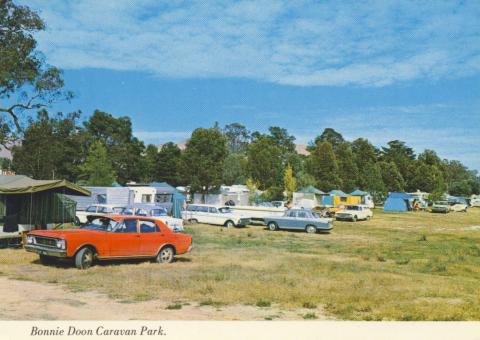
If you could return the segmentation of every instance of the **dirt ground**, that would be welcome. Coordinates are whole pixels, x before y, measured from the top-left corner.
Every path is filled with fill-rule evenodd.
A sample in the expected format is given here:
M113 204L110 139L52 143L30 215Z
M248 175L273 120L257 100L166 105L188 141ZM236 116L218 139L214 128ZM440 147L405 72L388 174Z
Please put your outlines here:
M275 306L263 308L254 306L234 305L218 307L208 306L199 306L198 303L179 302L181 309L175 310L166 309L169 304L159 300L155 300L131 303L124 303L108 298L106 295L94 292L72 292L64 289L58 285L8 279L0 276L0 292L1 300L0 319L5 320L296 320L303 319L303 315L314 312L318 319L327 319L320 309L313 309L281 310Z

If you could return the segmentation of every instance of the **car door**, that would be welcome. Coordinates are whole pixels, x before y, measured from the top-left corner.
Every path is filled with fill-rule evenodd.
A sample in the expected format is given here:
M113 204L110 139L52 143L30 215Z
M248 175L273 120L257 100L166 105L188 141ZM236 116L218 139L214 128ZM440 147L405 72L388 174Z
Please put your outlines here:
M279 228L288 229L295 229L296 213L295 211L288 211L284 216L280 217L277 219Z
M138 232L138 219L126 219L119 222L115 229L108 233L109 241L110 256L115 257L123 257L138 256L140 251L140 235Z
M210 223L212 224L219 225L223 225L225 221L225 217L220 213L216 207L209 207L209 213L208 211Z
M139 219L140 241L140 255L147 256L156 256L161 245L165 243L166 236L164 231L152 220L146 220Z
M197 215L198 216L197 220L201 223L205 223L209 224L211 223L210 218L208 211L208 207L204 206L198 206Z
M296 218L294 224L294 228L297 229L301 229L301 230L305 229L307 222L306 223L307 216L307 212L305 211L297 211Z

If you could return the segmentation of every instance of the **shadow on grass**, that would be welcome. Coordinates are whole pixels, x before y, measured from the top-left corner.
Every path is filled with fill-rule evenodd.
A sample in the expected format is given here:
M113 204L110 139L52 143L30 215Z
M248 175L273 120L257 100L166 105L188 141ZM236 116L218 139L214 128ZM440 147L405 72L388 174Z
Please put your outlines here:
M124 259L120 260L98 260L94 262L93 266L105 267L112 266L116 266L128 264L138 264L148 262L155 262L151 259ZM48 267L52 267L64 269L69 269L75 266L73 259L53 259L51 263L46 264L42 264L40 260L37 259L30 262L36 265ZM175 258L173 262L188 263L193 261L189 258L178 257L180 258Z

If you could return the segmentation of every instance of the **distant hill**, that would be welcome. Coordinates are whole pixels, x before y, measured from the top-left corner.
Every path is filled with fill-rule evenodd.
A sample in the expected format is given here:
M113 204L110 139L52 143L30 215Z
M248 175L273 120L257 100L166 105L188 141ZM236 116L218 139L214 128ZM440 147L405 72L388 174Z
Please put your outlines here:
M309 155L309 151L307 149L307 145L303 144L297 144L296 143L295 148L298 154L303 155ZM184 150L186 148L186 144L187 140L176 143L176 145L182 150ZM156 146L158 147L159 151L163 145L164 144L160 144Z

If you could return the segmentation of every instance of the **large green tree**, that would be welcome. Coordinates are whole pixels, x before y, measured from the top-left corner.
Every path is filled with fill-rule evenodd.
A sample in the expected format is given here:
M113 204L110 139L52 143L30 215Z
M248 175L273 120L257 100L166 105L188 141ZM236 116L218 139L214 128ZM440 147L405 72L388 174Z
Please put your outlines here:
M162 145L160 150L157 156L156 171L155 180L169 183L170 185L177 186L181 184L190 184L188 183L181 183L178 173L178 168L181 155L181 150L174 142L169 142Z
M179 171L183 181L190 184L192 192L199 192L206 194L219 188L222 183L224 166L224 161L228 154L227 144L225 138L219 129L215 128L198 128L192 132L191 138L188 141L180 159L179 166Z
M141 175L141 181L144 183L149 183L156 180L157 176L156 172L157 168L158 156L159 151L157 146L152 144L148 144L144 152L143 159L143 172Z
M340 188L342 185L341 179L338 174L338 164L331 143L327 141L323 142L319 141L316 146L311 152L310 156L308 157L306 167L308 172L316 179L317 185L321 190L328 191Z
M407 146L405 142L397 140L394 140L387 143L389 147L382 147L381 157L383 161L389 162L393 162L397 166L398 170L402 176L405 181L405 189L409 191L415 190L412 181L414 176L415 168L415 160L416 158L413 149Z
M357 186L358 178L358 170L353 153L349 144L345 142L342 142L336 146L336 152L335 152L338 165L338 173L342 183L342 189L346 192L350 192L354 190Z
M13 158L12 163L13 168L17 173L27 175L37 179L41 179L64 178L72 181L76 180L78 173L78 167L84 160L83 155L80 151L82 140L78 130L77 121L80 115L77 111L66 115L61 114L51 117L47 111L42 110L37 113L37 119L29 119L29 124L25 131L23 140L21 144L15 145L12 149L12 154Z
M247 161L246 157L242 154L236 153L232 153L227 156L224 163L223 180L223 184L227 185L240 184L245 184L247 177Z
M260 190L264 190L273 187L283 187L282 182L282 158L281 160L282 151L276 142L268 136L264 135L260 135L249 145L247 153L248 159L247 167L250 177L257 183Z
M383 161L378 163L380 167L381 173L381 177L383 181L386 191L391 192L400 192L404 191L405 187L405 182L402 176L395 163L390 161L390 162Z
M143 142L134 137L132 131L132 124L129 117L122 117L116 118L108 113L96 110L90 118L84 123L87 137L90 141L87 146L91 145L93 141L101 141L107 148L109 157L112 161L113 166L117 176L117 180L120 184L124 184L129 181L141 181L143 176L144 166L142 154L145 148Z
M321 135L317 136L312 144L307 147L308 150L313 150L318 142L322 142L326 141L330 142L334 150L336 150L339 145L345 142L343 136L332 128L325 128Z
M232 123L225 126L223 130L223 133L226 139L228 148L231 153L245 153L248 145L251 139L250 133L245 126L239 123Z
M0 5L0 144L7 145L17 138L22 129L21 115L25 112L31 110L38 110L45 107L58 100L71 98L72 94L63 90L64 83L61 77L61 71L57 68L46 64L43 57L36 48L37 43L33 35L44 29L45 24L38 14L26 6L16 5L12 0L1 0Z
M93 186L111 186L115 180L115 173L113 169L112 163L108 155L107 149L101 141L97 140L90 146L85 163L80 166L81 172L79 178L83 184Z

